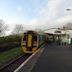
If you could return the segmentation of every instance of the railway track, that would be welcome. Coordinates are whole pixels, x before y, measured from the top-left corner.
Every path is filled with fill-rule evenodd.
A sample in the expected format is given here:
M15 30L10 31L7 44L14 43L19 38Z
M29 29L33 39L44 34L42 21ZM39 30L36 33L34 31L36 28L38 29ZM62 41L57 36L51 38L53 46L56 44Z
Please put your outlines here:
M1 67L0 68L0 72L12 72L18 67L20 67L18 66L22 64L20 63L22 63L31 55L27 54L29 55L25 54L22 54L16 58L8 63L4 65Z

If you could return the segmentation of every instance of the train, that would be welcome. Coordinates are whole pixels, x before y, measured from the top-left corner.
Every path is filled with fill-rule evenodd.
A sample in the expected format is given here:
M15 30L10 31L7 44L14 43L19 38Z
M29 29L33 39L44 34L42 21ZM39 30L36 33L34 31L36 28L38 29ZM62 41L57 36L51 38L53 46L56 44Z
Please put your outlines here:
M41 47L41 45L42 45L46 42L47 38L46 34L42 33L39 33L35 31L29 30L31 31L27 31L23 33L22 34L21 47L22 51L25 53L31 54L35 52L37 49Z

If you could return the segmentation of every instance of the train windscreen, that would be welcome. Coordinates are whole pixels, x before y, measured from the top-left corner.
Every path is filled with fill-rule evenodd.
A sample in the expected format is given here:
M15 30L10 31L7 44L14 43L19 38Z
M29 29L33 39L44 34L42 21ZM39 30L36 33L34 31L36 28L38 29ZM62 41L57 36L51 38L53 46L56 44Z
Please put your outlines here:
M26 33L24 33L24 37L23 40L26 41Z

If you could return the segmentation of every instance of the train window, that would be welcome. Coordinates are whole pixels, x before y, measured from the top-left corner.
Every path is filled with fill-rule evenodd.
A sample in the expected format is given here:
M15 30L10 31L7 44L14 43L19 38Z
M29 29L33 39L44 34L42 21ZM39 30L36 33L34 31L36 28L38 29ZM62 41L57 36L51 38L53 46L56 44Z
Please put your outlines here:
M38 36L34 35L34 41L37 41L37 37Z
M26 41L26 33L24 33L24 39L22 40Z

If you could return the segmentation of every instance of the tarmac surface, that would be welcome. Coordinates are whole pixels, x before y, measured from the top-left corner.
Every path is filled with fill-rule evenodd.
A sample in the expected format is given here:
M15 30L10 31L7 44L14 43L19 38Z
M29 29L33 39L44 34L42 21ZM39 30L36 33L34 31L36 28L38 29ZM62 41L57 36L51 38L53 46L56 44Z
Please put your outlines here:
M35 65L31 71L32 72L72 72L72 48L71 48L68 46L62 45L64 46L60 45L48 45L48 43L45 47L45 48L43 52L37 61Z

